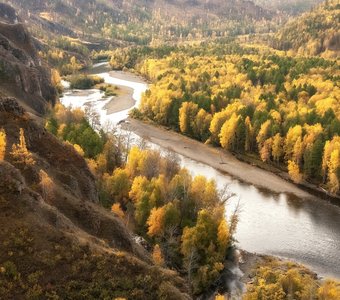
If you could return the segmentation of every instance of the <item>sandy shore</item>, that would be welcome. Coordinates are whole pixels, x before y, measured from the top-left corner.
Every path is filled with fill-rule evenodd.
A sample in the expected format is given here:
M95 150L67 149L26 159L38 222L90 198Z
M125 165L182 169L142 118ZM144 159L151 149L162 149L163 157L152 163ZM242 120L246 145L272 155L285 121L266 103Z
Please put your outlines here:
M293 184L270 172L248 164L244 162L240 161L231 154L222 150L199 142L172 131L136 120L131 119L129 124L123 126L140 136L164 148L170 148L179 154L212 167L223 173L226 173L241 181L275 193L282 193L293 194L298 197L305 198L312 198L316 197L312 195Z
M119 86L117 85L119 89L118 91L118 95L113 97L112 98L110 102L105 105L104 109L108 110L107 111L107 114L111 114L125 110L130 108L135 105L135 101L132 97L133 89L123 86Z
M133 89L125 86L117 85L118 89L118 95L112 98L112 100L103 108L107 110L107 114L111 114L126 110L134 106L135 105L135 101L132 96L133 94ZM103 72L108 72L112 77L117 78L123 80L139 83L145 83L145 81L139 76L129 72L121 71L111 71L109 65L102 65L89 71L89 74L95 74Z
M145 82L145 80L139 76L129 72L121 71L110 71L110 75L113 77L120 79L144 84Z

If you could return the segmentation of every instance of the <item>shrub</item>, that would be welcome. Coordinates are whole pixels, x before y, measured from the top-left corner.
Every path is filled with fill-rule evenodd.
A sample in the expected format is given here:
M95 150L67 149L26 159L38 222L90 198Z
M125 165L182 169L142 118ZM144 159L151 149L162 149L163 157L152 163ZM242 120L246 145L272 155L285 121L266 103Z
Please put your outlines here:
M94 85L99 84L104 82L104 79L103 79L98 76L78 75L71 75L73 76L69 76L68 79L70 82L70 87L73 89L89 89L93 87Z

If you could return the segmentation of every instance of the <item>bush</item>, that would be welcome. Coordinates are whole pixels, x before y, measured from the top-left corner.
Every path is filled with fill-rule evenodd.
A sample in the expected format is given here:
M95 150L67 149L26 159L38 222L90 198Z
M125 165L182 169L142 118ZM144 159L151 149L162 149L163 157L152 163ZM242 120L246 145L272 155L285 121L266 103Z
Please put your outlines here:
M70 87L73 89L89 89L93 87L94 85L99 84L104 82L104 79L103 79L98 76L78 75L72 75L74 76L69 76L68 79L70 82Z
M113 96L117 96L117 92L118 88L117 86L108 86L105 91L105 96L108 97Z
M138 108L134 108L129 112L129 116L134 119L137 119L142 120L144 117L140 110Z
M105 84L107 85L102 85L100 88L101 91L105 92L105 97L117 96L117 92L119 88L116 86L114 86L109 84Z

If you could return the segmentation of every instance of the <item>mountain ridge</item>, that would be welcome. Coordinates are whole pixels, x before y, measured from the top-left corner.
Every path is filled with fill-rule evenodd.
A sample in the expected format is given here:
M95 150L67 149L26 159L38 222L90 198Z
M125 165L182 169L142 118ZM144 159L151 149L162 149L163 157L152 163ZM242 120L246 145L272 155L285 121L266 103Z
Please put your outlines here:
M275 35L272 44L273 47L281 50L293 50L304 55L325 55L331 58L336 58L340 52L340 33L338 29L338 25L340 21L340 6L337 0L329 0L315 7L312 11L304 13L298 18L293 18L278 31ZM300 28L297 32L296 28Z
M157 34L158 29L166 32L171 30L173 34L179 36L179 29L182 35L195 32L200 28L204 29L208 23L213 21L219 23L234 21L241 22L255 20L270 19L273 13L256 5L252 1L242 0L225 1L221 0L190 0L186 1L168 0L149 0L139 1L133 0L123 1L119 0L103 1L94 1L87 3L77 0L67 1L63 0L38 2L32 1L13 0L8 2L17 9L20 16L30 24L32 32L36 32L40 30L51 31L53 27L57 33L93 41L113 39L119 41L132 42L136 41L141 42L144 40L136 35L144 33L135 27L139 24L144 31L149 31L148 40Z

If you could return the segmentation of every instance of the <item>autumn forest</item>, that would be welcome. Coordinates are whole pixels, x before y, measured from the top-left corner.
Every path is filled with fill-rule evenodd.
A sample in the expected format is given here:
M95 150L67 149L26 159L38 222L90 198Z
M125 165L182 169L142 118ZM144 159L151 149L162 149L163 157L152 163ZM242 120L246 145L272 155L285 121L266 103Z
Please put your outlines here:
M0 228L0 299L153 299L340 300L339 266L340 236L340 64L340 4L338 0L278 1L166 0L144 1L126 0L80 0L36 1L9 0L0 2Z

